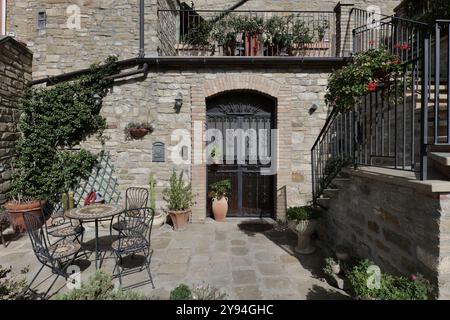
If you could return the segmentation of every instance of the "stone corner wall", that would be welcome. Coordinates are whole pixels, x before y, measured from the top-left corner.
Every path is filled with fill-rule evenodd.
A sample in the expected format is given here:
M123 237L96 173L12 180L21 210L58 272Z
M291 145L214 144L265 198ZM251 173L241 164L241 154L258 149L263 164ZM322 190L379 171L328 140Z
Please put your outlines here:
M330 205L320 224L319 232L319 244L332 255L338 245L344 245L350 248L355 256L370 259L379 266L382 270L392 274L405 275L420 273L430 280L437 290L435 295L441 299L448 299L450 295L450 193L432 193L418 185L406 185L399 180L391 177L390 181L371 178L363 175L353 170L347 170L349 181L340 187L338 195L332 198Z
M32 57L32 53L22 44L8 37L0 39L0 205L6 201L6 194L9 189L11 180L11 168L10 164L14 155L13 147L18 135L16 128L17 122L19 118L18 102L27 84L31 79Z

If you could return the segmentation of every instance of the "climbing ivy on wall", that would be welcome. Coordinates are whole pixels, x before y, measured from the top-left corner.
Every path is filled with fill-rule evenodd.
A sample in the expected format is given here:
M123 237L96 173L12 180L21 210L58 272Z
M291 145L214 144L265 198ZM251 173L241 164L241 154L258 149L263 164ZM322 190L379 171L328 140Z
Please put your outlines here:
M96 162L96 155L84 149L75 150L71 149L87 137L97 134L97 138L104 141L103 132L106 127L106 119L100 114L101 98L106 96L114 81L105 78L118 72L117 57L110 57L101 65L95 64L91 66L89 72L73 81L61 83L45 88L31 88L27 89L20 104L21 114L18 127L22 134L16 144L17 157L14 166L14 176L12 188L10 192L11 197L17 200L30 198L35 199L57 200L59 194L69 190L74 187L80 177L85 177L89 174Z

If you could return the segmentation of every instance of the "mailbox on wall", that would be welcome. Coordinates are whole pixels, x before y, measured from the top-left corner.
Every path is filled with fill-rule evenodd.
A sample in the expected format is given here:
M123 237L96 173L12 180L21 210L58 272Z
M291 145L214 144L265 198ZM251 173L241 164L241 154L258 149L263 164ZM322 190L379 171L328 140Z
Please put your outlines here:
M152 161L155 162L165 162L165 144L162 142L155 142L153 143L152 154Z

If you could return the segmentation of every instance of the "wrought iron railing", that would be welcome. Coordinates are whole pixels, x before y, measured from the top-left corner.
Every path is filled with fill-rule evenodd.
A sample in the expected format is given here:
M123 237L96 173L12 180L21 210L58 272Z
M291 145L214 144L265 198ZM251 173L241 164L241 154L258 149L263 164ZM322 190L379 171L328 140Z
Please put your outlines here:
M174 48L177 55L184 56L335 56L335 32L336 26L335 13L331 11L273 11L255 10L251 11L241 10L226 11L185 9L171 10L159 10L159 16L165 16L169 13L177 19L178 40ZM162 24L159 28L165 28Z
M420 179L426 180L428 176L428 153L437 147L450 152L450 111L448 101L450 101L450 48L449 33L450 21L438 20L433 25L429 25L395 17L382 17L378 20L372 21L369 13L356 9L354 19L354 53L363 52L369 49L383 49L398 56L401 60L402 72L394 82L394 86L388 88L381 86L376 91L359 98L357 104L352 110L341 113L333 110L311 150L312 159L313 196L315 203L345 164L376 166L416 172ZM370 23L363 26L363 20Z

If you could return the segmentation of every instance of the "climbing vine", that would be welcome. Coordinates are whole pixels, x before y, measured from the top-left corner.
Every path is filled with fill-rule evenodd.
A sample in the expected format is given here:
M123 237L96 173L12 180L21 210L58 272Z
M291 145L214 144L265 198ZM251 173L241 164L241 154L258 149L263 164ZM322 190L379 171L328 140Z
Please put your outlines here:
M89 174L96 162L96 156L87 150L82 149L76 150L72 148L91 135L97 134L97 138L103 141L103 132L106 127L106 120L100 113L101 99L107 95L109 88L113 85L113 80L108 80L107 76L118 73L117 57L110 57L101 65L95 64L90 67L90 71L86 74L73 81L60 83L48 88L31 88L27 89L20 104L21 116L18 127L22 134L16 144L15 150L17 154L12 188L10 192L11 197L17 200L30 198L39 199L56 200L59 194L73 188L80 177L85 177Z

